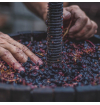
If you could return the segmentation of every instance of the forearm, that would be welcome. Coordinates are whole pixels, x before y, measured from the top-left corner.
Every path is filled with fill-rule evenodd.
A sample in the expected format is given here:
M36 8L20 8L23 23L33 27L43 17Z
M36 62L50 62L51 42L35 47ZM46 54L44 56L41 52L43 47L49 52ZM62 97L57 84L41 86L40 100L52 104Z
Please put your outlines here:
M46 20L47 12L47 10L48 6L47 8L48 2L24 2L24 3L28 9L34 13L39 17L44 20Z

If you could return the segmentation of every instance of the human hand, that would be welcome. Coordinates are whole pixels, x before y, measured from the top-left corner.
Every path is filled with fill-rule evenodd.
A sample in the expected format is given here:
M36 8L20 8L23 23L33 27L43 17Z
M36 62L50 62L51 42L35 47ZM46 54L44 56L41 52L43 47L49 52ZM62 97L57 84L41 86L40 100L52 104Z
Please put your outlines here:
M0 28L4 27L8 20L8 16L4 14L0 14Z
M35 64L39 63L40 66L42 63L43 63L41 59L39 58L33 53L24 45L23 45L20 43L16 41L6 34L5 34L1 32L0 33L0 58L6 62L7 64L12 65L10 66L14 69L18 69L20 73L20 71L25 71L25 70L21 65L19 62L22 62L23 63L27 61L28 60L28 56Z
M73 6L65 7L63 9L63 20L64 28L68 28L67 27L69 23L69 21L72 21L71 27L70 28L68 34L70 38L75 38L77 40L82 40L87 39L91 37L95 34L97 33L97 28L98 28L97 24L93 21L88 18L90 17L87 17L85 13L84 14L84 10L83 12L77 5L71 5Z

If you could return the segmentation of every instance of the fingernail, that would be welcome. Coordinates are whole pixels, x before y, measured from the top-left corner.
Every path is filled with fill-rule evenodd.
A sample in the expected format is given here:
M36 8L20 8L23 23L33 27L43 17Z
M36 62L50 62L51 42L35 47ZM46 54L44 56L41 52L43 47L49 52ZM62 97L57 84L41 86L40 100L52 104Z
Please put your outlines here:
M25 73L25 69L23 67L19 67L18 71L19 70L20 71L24 71Z
M43 63L41 59L40 58L37 62L37 64L42 65Z

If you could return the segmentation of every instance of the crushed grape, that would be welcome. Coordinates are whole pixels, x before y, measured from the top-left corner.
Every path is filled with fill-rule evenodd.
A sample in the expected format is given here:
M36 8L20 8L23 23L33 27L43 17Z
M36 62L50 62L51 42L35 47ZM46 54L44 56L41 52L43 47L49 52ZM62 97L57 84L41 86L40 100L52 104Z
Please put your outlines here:
M32 62L30 58L29 58L27 62L26 62L21 65L25 68L25 72L21 71L23 72L18 73L18 70L13 70L11 66L6 64L5 62L1 60L0 63L0 82L8 84L19 85L17 84L27 85L31 87L33 90L33 88L44 87L49 87L53 88L58 86L61 87L61 86L64 87L72 86L70 87L89 85L99 85L100 83L100 45L99 43L95 44L88 40L79 42L74 41L70 41L70 40L63 42L62 53L62 60L61 64L54 64L50 66L47 65L47 41L42 39L43 40L35 42L37 41L30 42L26 41L27 42L21 42L20 40L20 43L24 44L33 52L39 57L43 60L44 64L39 66L39 65Z

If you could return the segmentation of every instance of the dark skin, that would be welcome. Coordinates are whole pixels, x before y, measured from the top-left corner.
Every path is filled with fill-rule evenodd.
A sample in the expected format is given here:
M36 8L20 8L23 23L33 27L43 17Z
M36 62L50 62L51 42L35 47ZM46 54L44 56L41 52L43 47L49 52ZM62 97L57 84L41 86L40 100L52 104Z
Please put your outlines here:
M40 66L42 64L43 64L42 60L39 58L25 46L16 41L10 37L8 35L1 32L0 33L0 55L1 59L2 59L10 65L15 69L18 69L20 73L20 71L25 71L25 70L18 61L22 62L22 63L27 61L28 57L30 57L30 58L33 62L37 64L38 62ZM69 30L69 37L71 38L75 38L76 40L87 39L93 36L97 31L98 26L97 25L94 21L90 20L89 17L87 17L85 13L77 6L73 6L75 5L68 7L64 7L63 10L63 16L64 28L66 28L67 27L69 22L71 19L71 17L73 17L73 21L70 29ZM23 3L26 5L29 10L30 10L38 16L45 21L46 21L47 15L47 10L48 6L47 8L48 3L46 2L34 2L30 3L32 2L25 3L27 2Z

